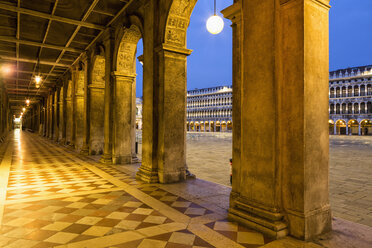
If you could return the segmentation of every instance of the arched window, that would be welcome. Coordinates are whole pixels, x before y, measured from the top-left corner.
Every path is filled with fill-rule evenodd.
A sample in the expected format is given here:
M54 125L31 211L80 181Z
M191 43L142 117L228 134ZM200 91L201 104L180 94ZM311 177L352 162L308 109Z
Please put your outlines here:
M352 103L348 103L348 114L352 114Z
M366 113L365 108L366 106L364 102L363 101L360 105L360 112L361 114L365 114Z
M343 103L342 106L342 114L346 114L346 103Z
M360 94L361 96L365 96L366 94L365 90L365 88L366 90L365 85L361 85L360 90Z
M354 103L354 114L358 114L359 112L359 104L358 103Z
M330 90L330 98L334 98L335 96L335 90L336 89L332 88Z
M353 95L353 90L352 86L349 86L348 89L348 97L352 97Z
M359 86L354 86L354 96L359 96Z
M370 114L372 113L372 103L370 102L368 102L367 105L367 113Z
M341 91L339 87L337 87L336 90L336 96L337 98L341 97Z
M336 114L340 114L340 104L336 104Z
M334 114L334 104L330 104L330 111L329 109L330 114Z
M368 84L367 87L367 95L372 95L372 85Z
M347 91L346 87L344 87L346 86L342 87L342 97L346 97Z

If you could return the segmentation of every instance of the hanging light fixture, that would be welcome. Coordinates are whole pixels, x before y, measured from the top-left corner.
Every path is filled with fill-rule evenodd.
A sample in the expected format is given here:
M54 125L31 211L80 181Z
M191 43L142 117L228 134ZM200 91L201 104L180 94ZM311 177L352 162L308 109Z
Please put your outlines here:
M29 106L30 104L30 100L28 98L26 101L26 105Z
M224 26L224 22L222 18L216 14L216 0L214 0L214 15L208 18L206 25L207 30L212 34L218 34L223 30Z
M23 106L22 111L25 112L26 108L24 107Z
M41 74L40 76L39 66L40 62L39 64L39 58L38 56L36 67L37 74L34 79L35 81L35 86L37 89L41 87L40 86L42 79Z

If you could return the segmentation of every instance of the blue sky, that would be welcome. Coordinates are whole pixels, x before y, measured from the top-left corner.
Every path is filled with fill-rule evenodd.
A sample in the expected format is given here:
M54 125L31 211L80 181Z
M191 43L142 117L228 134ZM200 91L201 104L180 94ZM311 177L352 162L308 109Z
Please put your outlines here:
M199 88L203 88L231 84L232 80L232 30L230 26L231 22L225 18L225 27L222 33L215 35L209 34L206 29L205 24L209 16L213 15L213 0L199 0L196 5L191 17L190 25L188 29L187 38L187 48L193 50L187 61L187 86L188 90ZM330 70L372 64L372 0L332 0L330 14ZM142 96L142 66L137 62L137 97ZM217 0L217 12L231 5L234 0ZM142 40L138 46L138 50L137 54L142 55Z

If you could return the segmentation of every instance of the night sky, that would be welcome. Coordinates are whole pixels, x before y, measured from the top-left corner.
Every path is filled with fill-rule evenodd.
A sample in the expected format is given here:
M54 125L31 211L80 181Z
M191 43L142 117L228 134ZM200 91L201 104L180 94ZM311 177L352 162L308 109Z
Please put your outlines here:
M232 35L231 22L225 18L225 27L222 33L215 35L209 34L206 29L205 24L209 16L213 15L213 0L199 0L196 5L191 17L190 25L188 30L187 45L193 52L188 58L187 75L187 89L203 88L224 85L230 85L232 81ZM372 0L332 0L330 14L330 70L334 70L343 68L366 65L372 64ZM137 61L137 96L142 97L142 66ZM217 12L231 5L234 0L217 0ZM137 56L142 55L142 41L139 41Z

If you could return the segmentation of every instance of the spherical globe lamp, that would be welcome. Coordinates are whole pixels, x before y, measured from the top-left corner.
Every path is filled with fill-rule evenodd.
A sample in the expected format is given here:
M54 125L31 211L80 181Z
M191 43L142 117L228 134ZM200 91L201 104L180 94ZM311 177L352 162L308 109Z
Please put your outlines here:
M220 16L214 15L207 20L206 27L209 33L210 32L212 34L218 34L222 31L224 27L224 23L223 19Z

